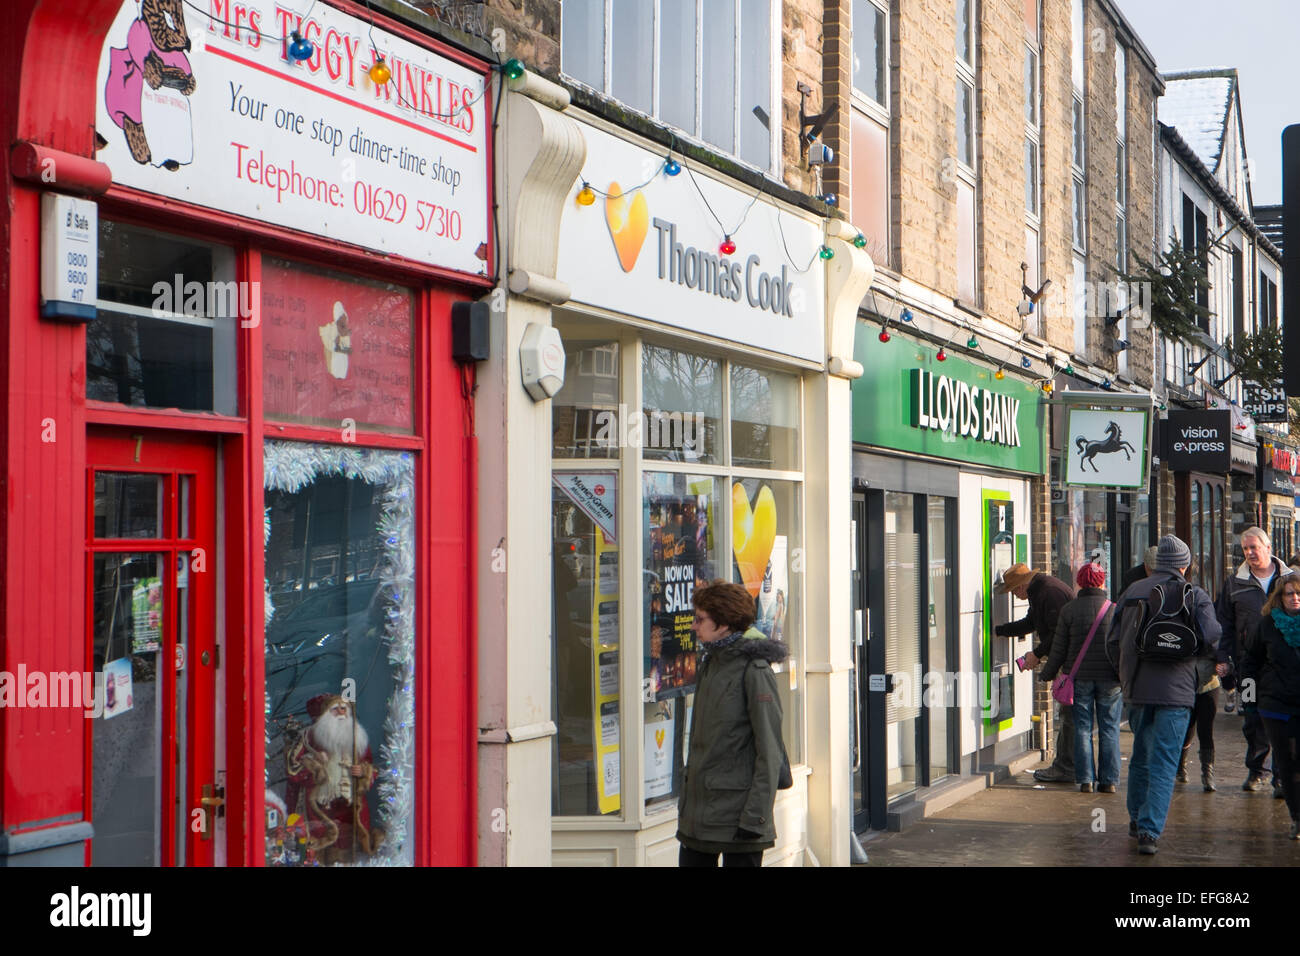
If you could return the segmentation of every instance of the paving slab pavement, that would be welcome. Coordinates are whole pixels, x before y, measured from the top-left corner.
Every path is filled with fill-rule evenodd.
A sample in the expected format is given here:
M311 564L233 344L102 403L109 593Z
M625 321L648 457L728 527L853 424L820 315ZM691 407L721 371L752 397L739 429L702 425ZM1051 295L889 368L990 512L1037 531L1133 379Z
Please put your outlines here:
M1221 705L1214 724L1217 793L1205 793L1201 787L1197 742L1193 742L1188 784L1177 784L1157 856L1138 856L1135 839L1129 837L1125 797L1133 738L1126 721L1121 731L1121 780L1117 794L1081 794L1075 784L1038 784L1031 773L1047 764L1037 764L898 833L874 831L862 839L871 867L1066 866L1071 867L1259 867L1300 865L1300 841L1288 840L1289 819L1284 800L1274 799L1269 785L1257 792L1243 792L1245 743L1240 713L1224 714Z

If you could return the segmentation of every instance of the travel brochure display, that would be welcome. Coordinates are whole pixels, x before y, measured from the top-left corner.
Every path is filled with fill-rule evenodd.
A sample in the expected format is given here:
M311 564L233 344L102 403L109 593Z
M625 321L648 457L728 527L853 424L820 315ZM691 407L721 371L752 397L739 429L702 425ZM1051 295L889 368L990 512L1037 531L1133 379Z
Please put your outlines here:
M616 546L598 526L594 531L596 566L594 580L591 632L595 679L593 683L594 739L598 810L602 814L618 811L620 807L620 725L618 674L618 552Z

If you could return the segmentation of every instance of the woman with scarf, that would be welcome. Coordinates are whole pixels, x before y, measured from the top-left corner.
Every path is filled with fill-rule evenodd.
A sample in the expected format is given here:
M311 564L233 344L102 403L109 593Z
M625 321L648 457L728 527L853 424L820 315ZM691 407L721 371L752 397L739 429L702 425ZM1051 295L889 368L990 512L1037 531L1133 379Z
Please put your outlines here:
M679 866L716 867L721 853L724 867L760 867L764 850L775 845L774 804L785 756L781 735L782 711L772 664L786 660L787 646L752 626L755 618L755 600L743 586L719 580L694 591L695 618L692 627L701 647L691 721L689 754L680 799L677 837L680 843Z
M1300 761L1296 758L1300 743L1300 574L1291 573L1279 577L1262 611L1263 617L1255 640L1243 650L1241 665L1242 686L1248 686L1245 681L1254 680L1255 703L1243 703L1243 710L1257 708L1272 747L1276 770L1291 818L1290 839L1300 841Z

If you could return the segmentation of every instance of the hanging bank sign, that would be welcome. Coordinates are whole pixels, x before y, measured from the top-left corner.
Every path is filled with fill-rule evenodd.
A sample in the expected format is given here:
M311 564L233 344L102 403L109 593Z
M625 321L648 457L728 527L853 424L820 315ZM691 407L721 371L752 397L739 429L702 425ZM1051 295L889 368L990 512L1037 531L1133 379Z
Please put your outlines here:
M998 381L994 369L950 357L939 364L933 348L912 342L897 334L887 343L878 342L878 327L859 322L854 357L864 367L864 375L852 383L853 405L852 433L855 443L1039 475L1044 472L1043 439L1044 415L1039 389L1009 374Z
M588 148L581 178L597 192L594 204L565 203L556 276L569 285L572 301L818 363L825 362L824 300L826 267L817 254L823 240L821 219L787 211L750 187L736 188L694 164L672 177L663 172L666 149L650 148L579 121ZM728 237L736 248L722 251Z

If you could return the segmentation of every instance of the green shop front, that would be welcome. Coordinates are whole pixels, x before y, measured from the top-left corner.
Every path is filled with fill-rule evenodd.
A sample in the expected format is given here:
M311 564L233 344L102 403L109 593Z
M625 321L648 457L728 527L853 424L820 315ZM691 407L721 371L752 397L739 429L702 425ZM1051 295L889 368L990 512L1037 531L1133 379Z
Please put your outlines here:
M1032 738L1033 676L1019 671L1013 661L1031 648L1031 638L995 637L993 627L1025 614L1026 603L992 592L1003 571L1018 560L1031 565L1032 504L1041 497L1045 464L1043 391L1007 367L969 362L898 333L881 343L874 325L859 322L854 353L865 374L853 383L853 508L854 692L852 754L855 829L901 829L925 814L926 803L969 783L976 772L1024 753Z

